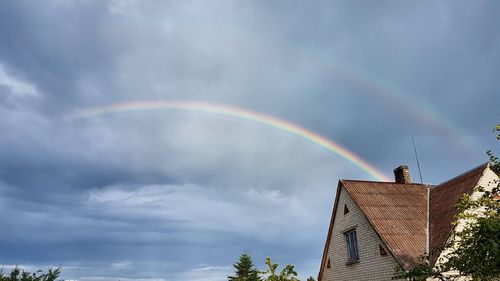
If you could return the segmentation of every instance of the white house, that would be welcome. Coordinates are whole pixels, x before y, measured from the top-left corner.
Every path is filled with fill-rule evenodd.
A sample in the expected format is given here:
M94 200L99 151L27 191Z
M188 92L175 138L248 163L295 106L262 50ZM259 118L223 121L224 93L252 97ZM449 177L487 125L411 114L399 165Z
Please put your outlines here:
M450 180L436 186L412 183L408 168L404 165L394 169L395 182L385 182L350 180L339 180L333 210L318 277L318 281L373 280L391 280L397 265L407 269L421 262L421 257L427 253L431 253L430 258L433 264L441 262L443 258L439 250L450 237L453 227L452 223L457 212L454 206L463 193L471 194L476 186L492 188L499 177L487 162Z

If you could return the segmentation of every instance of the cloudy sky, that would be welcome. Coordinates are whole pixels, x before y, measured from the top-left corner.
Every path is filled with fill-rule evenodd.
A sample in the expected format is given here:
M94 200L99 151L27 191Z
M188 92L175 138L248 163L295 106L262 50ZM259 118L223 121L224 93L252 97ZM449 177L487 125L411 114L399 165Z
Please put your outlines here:
M500 69L500 2L492 1L213 1L0 1L0 262L5 268L17 264L32 268L63 267L63 279L92 280L125 280L212 281L225 280L240 253L247 250L260 268L268 255L281 264L293 263L302 277L317 276L338 178L374 180L374 176L336 152L278 127L237 116L184 108L157 110L147 107L137 111L116 110L97 114L76 114L115 105L185 101L234 107L283 120L327 138L355 154L392 179L392 169L401 164L409 164L415 181L419 181L411 139L416 141L424 182L437 184L486 161L486 149L500 150L490 130L500 121L500 100L498 76Z

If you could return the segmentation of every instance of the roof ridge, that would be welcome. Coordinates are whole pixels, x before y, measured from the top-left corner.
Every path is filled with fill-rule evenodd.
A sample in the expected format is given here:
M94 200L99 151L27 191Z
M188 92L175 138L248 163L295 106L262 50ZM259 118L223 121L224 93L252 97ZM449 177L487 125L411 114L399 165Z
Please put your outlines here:
M398 183L390 181L384 181L366 180L362 180L344 179L339 180L342 182L366 182L380 184L391 184L408 185L421 185L428 186L428 184L416 183L405 184L403 183Z
M438 188L453 181L457 181L458 180L462 181L474 176L474 172L476 172L476 170L484 170L489 164L489 162L486 162L466 171L454 177L435 186L432 188Z

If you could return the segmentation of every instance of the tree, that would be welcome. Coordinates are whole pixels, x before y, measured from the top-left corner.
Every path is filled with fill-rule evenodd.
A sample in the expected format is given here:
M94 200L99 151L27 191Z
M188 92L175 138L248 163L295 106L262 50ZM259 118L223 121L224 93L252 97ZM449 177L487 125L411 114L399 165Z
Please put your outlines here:
M242 253L240 257L239 261L232 265L236 268L235 276L228 276L228 281L296 281L300 281L297 277L297 272L294 270L294 266L289 264L282 269L280 273L277 272L279 265L272 262L271 258L267 257L265 262L267 267L267 271L260 271L255 268L252 262L251 256L246 253ZM312 276L307 279L307 281L316 281Z
M457 270L460 276L468 276L473 280L500 280L500 200L497 199L500 194L500 183L497 179L496 186L491 191L485 190L481 186L477 191L484 193L480 198L476 199L467 194L463 195L456 206L459 212L456 223L459 221L464 221L468 222L463 230L455 233L456 239L446 246L454 250L447 256L447 261L444 265L444 270ZM498 174L500 174L500 162L490 149L487 153L490 159L492 169ZM497 139L500 140L500 124L493 130L497 135ZM478 209L483 210L479 213L473 211Z
M42 273L42 270L39 270L33 273L23 270L16 266L12 270L8 275L0 271L0 281L55 281L59 276L61 272L60 268L49 269L47 273Z
M255 267L253 264L251 256L246 253L242 253L240 256L239 261L233 265L236 270L235 272L235 276L228 276L228 280L231 281L261 281L261 278L259 276L259 272Z
M444 247L443 252L447 252L446 259L440 266L430 265L427 259L421 264L410 270L397 269L393 279L424 280L430 276L442 280L453 280L465 276L474 281L500 280L500 199L500 182L496 181L496 187L489 191L480 186L476 191L483 193L481 197L476 199L467 194L462 195L456 206L458 213L454 222L455 226L462 222L466 223L461 231L454 230L453 237ZM500 175L500 162L490 149L487 153L490 159L491 167L496 173ZM500 140L500 124L493 130L498 140Z
M289 264L290 265L285 266L279 273L276 272L279 265L272 262L271 258L270 257L266 257L266 262L265 262L267 266L268 267L266 271L261 272L262 275L265 276L265 281L300 281L297 277L297 273L294 269L294 266Z

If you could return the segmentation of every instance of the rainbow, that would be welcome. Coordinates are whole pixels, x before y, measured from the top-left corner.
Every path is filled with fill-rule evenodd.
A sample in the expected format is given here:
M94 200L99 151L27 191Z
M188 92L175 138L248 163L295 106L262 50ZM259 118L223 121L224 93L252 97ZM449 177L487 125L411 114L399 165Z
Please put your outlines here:
M436 134L440 134L446 136L453 141L453 145L457 145L461 152L468 151L473 151L477 145L477 141L471 134L460 127L459 124L454 123L450 118L444 115L422 100L413 98L412 95L397 87L393 84L372 73L367 72L359 68L349 68L345 66L340 67L330 66L329 71L354 84L362 87L366 89L365 93L370 94L374 94L380 97L386 101L394 105L394 108L399 110L406 115L411 117L416 122L423 123Z
M205 102L191 101L156 101L152 102L143 102L121 103L100 107L89 108L73 112L65 115L65 119L72 120L114 113L132 112L150 110L187 110L210 113L238 118L251 121L278 129L289 133L319 146L341 157L371 176L376 180L383 181L390 181L390 179L373 166L351 151L337 143L329 139L290 122L268 115L232 106Z

